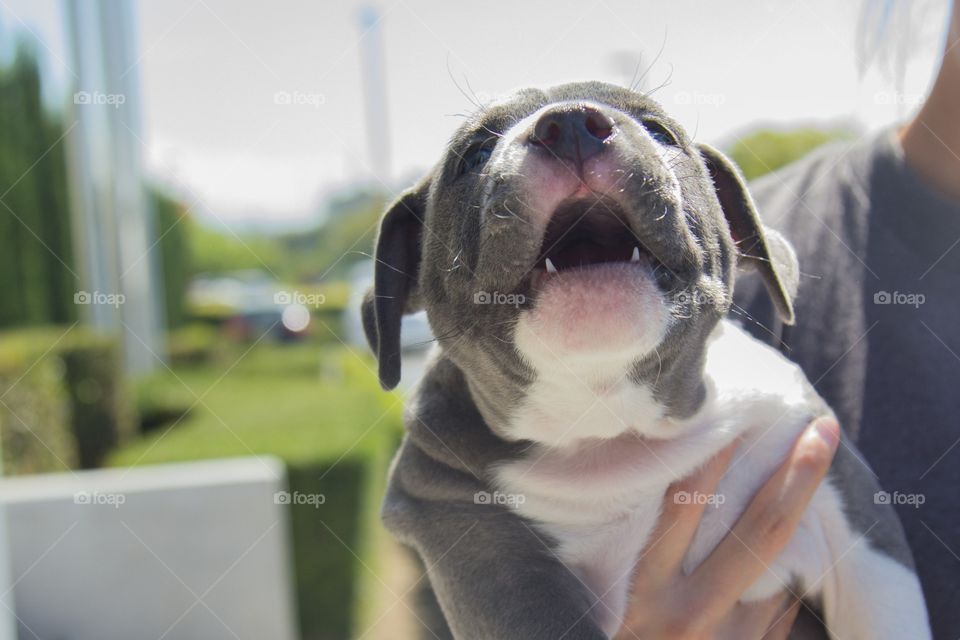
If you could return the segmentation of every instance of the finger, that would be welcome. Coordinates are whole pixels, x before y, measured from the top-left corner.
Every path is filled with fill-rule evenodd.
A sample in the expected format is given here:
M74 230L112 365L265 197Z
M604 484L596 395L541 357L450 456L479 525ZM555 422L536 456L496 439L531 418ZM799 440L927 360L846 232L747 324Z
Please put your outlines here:
M787 459L756 495L739 520L711 554L690 578L691 595L696 602L702 602L715 615L721 616L735 604L743 592L761 576L791 538L811 498L828 470L839 441L839 427L833 418L821 418L810 424L795 443Z
M780 613L769 622L767 631L763 636L763 640L786 640L791 632L802 604L801 600L791 595L787 600Z
M723 449L694 474L675 483L668 489L658 523L640 560L649 576L672 577L678 571L699 523L707 501L695 497L713 495L733 456L737 443L733 443Z
M754 602L737 604L728 616L727 621L722 624L721 637L758 639L765 637L765 633L777 619L785 613L789 604L792 600L791 594L784 592L767 599Z

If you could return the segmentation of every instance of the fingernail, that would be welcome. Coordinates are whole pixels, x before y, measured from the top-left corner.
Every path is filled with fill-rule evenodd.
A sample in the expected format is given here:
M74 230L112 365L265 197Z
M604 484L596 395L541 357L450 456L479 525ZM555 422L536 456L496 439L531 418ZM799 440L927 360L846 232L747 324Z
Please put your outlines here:
M839 442L839 426L836 420L831 417L821 417L816 420L813 425L813 429L819 438L827 444L831 449L835 449Z

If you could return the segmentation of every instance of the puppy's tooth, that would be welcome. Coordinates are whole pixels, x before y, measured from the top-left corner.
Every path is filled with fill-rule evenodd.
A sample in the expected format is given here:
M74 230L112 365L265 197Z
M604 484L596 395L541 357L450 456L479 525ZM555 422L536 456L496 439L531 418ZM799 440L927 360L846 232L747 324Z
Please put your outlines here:
M635 246L633 250L633 251L630 262L632 263L639 262L640 260L640 253L639 248Z
M555 266L552 261L548 258L546 258L545 261L545 265L547 273L556 273L557 271L556 267Z

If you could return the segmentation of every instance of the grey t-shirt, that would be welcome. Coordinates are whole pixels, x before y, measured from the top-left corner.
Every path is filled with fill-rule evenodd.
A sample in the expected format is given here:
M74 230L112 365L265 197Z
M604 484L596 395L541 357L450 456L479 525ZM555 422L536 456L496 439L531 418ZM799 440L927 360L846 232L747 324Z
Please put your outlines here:
M796 248L802 274L796 304L796 324L790 328L779 323L757 277L748 275L737 281L734 312L759 339L775 345L801 366L830 405L893 499L907 535L924 590L935 638L960 638L960 205L928 187L907 165L893 129L857 143L832 144L750 186L765 223L783 232Z

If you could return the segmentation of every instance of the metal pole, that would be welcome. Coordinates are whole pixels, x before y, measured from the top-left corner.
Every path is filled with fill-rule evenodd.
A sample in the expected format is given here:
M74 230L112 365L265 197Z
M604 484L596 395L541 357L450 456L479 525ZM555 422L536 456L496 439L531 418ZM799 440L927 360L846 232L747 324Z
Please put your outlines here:
M387 103L386 79L381 24L382 16L376 8L369 6L361 7L359 18L359 24L362 36L360 47L361 65L365 99L365 110L369 164L375 180L381 184L390 185L392 177L390 159L391 151Z
M143 144L139 79L135 40L134 3L130 0L64 0L75 68L79 78L68 109L77 125L67 138L73 221L81 289L88 297L77 300L92 327L121 336L126 371L133 375L146 373L157 367L163 354L163 300L156 248L151 249L156 232L144 189L142 165ZM115 296L104 300L103 294Z

